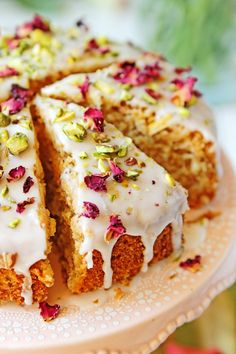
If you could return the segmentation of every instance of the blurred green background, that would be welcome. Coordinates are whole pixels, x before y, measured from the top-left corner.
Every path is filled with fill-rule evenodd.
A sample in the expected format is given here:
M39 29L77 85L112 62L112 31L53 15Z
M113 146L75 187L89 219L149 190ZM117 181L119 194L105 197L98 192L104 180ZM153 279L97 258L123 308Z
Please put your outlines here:
M29 19L35 12L45 15L50 19L63 26L73 25L79 18L84 18L96 33L104 34L118 40L131 40L146 49L160 51L173 63L179 66L190 65L194 67L194 73L200 78L199 87L203 91L209 102L215 105L220 104L236 104L236 0L64 0L0 0L0 23L2 27L10 27L16 24ZM170 339L179 343L200 348L207 348L216 347L225 354L236 354L236 285L216 298L205 313L197 320L178 329ZM156 353L164 353L165 351L162 346Z

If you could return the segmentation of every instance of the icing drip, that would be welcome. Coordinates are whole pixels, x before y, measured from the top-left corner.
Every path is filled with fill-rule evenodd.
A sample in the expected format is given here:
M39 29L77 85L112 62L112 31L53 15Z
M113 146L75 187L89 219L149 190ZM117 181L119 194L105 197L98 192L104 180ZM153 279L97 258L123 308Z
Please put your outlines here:
M171 185L168 181L166 171L134 146L129 138L124 137L113 125L105 123L104 128L104 134L110 140L109 145L127 147L127 153L125 157L116 158L116 162L122 170L127 172L131 168L126 166L126 160L135 157L142 167L135 166L141 171L136 180L130 179L124 184L116 182L110 175L106 181L107 192L99 192L89 188L84 183L84 178L89 174L94 175L99 174L98 161L93 155L99 145L93 138L93 133L87 129L87 134L82 141L76 142L72 140L63 132L64 122L56 121L59 112L73 112L73 124L77 123L84 124L84 108L75 104L53 99L37 96L35 102L37 108L46 125L49 132L58 150L62 149L72 157L73 164L65 168L61 175L62 185L66 190L71 201L74 216L72 222L73 235L76 240L76 234L82 234L84 238L79 250L80 254L85 256L88 268L92 268L93 264L92 255L93 250L98 250L103 257L104 287L109 288L112 282L111 253L119 237L114 237L107 241L105 237L109 223L110 215L119 215L128 235L135 236L140 235L145 248L143 271L153 256L153 245L157 237L167 225L174 222L178 224L182 214L187 208L187 200L185 190L178 184ZM99 214L95 219L81 216L84 200L97 206ZM175 227L175 238L181 238L181 228ZM80 159L81 152L86 152L88 159ZM110 195L115 195L114 200Z

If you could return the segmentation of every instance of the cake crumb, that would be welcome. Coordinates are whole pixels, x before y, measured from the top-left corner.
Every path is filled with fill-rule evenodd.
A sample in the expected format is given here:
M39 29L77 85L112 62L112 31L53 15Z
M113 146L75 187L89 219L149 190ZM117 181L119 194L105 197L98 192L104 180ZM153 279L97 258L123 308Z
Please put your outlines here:
M115 289L114 290L115 294L115 298L116 300L120 300L124 297L125 293L121 288L117 288Z

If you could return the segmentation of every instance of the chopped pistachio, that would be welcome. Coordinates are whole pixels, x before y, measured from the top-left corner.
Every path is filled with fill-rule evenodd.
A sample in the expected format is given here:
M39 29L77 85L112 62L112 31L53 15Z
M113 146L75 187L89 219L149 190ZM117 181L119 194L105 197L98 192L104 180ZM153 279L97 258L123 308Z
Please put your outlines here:
M155 91L158 91L160 87L160 85L156 82L151 82L147 84L147 87Z
M120 147L120 148L117 154L119 158L120 157L125 157L126 156L128 151L128 147L127 146L124 146Z
M103 159L99 159L98 162L98 169L103 173L107 172L108 170L109 172L109 168L105 161Z
M33 43L38 43L43 46L50 46L52 38L50 34L47 33L40 30L41 29L36 29L31 32L30 37Z
M96 148L97 153L105 154L109 154L118 152L119 151L119 147L114 145L110 145L106 144L107 145L103 144L105 145L97 145Z
M80 159L87 159L88 158L88 154L84 151L81 151L79 154Z
M132 99L133 97L133 95L129 92L127 90L123 90L120 95L120 99L123 101L128 101Z
M63 113L54 120L54 124L55 123L58 122L56 123L62 122L69 121L75 118L75 112L73 111L69 111L71 112L65 112L63 115Z
M5 198L9 192L9 190L8 186L6 186L1 190L1 194L3 198Z
M145 102L149 104L154 105L157 103L157 100L156 100L152 97L149 95L145 93L140 97L145 101Z
M128 170L126 173L126 177L136 180L139 175L140 175L141 171L137 170Z
M63 128L63 131L69 139L76 142L80 142L84 140L85 137L87 132L83 126L79 124L74 122L70 122L70 123L65 124Z
M32 130L32 128L31 121L29 120L23 120L19 122L19 125L24 128L28 130Z
M197 97L194 95L192 95L191 99L188 103L188 106L192 106L192 105L196 104L197 100Z
M109 139L108 136L104 133L92 133L92 136L95 142L98 143L105 143L110 141L110 137Z
M5 127L9 125L10 124L11 120L9 116L1 112L0 113L0 127Z
M190 112L187 108L183 107L180 107L178 110L179 114L184 118L188 118L190 114Z
M121 84L120 87L124 90L129 91L131 88L132 87L128 84Z
M13 229L17 227L20 223L22 221L19 219L15 219L11 221L8 225L8 227L12 228Z
M166 172L165 177L168 183L171 187L174 187L175 185L175 181L173 177L168 172L167 174Z
M104 81L99 80L97 81L93 84L94 86L95 87L104 94L107 95L114 93L115 91L114 87L110 84Z
M112 203L116 198L117 200L117 196L114 194L108 194L109 199Z
M7 140L6 145L11 154L16 155L18 155L23 152L28 148L29 144L28 138L25 134L21 133L15 133L14 135Z
M1 205L1 207L0 207L2 211L9 211L11 208L11 206L5 205Z
M140 187L136 184L132 184L132 188L136 190L140 190Z
M5 129L3 130L1 130L0 133L0 142L2 142L2 143L7 141L9 137L9 134L7 130Z
M99 46L103 46L108 44L109 42L108 38L104 36L99 36L96 38L96 42L97 42Z
M127 215L131 215L133 210L133 208L132 207L128 207L126 210Z

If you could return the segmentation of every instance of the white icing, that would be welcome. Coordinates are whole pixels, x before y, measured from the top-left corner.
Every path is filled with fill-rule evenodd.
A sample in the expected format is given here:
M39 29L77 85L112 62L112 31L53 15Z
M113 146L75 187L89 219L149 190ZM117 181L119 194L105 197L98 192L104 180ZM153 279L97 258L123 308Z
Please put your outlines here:
M103 260L103 268L105 275L104 288L110 287L112 280L111 257L112 250L117 240L113 239L109 242L104 240L109 221L110 215L119 215L128 235L141 235L145 249L143 269L145 272L148 262L153 258L153 245L157 237L169 223L178 224L181 215L187 208L186 194L183 188L177 183L173 188L168 183L166 177L166 171L143 153L132 144L128 148L128 155L124 158L119 158L119 166L126 171L133 167L127 167L124 162L127 158L135 156L139 161L144 161L146 165L136 181L130 181L127 188L109 177L107 181L108 192L96 192L86 187L83 181L89 170L93 174L101 173L97 167L97 161L92 155L95 150L95 143L90 132L82 142L73 142L64 134L62 129L65 122L53 123L60 108L69 111L75 112L76 117L73 121L82 122L85 109L73 103L67 104L63 101L37 96L35 102L40 114L43 118L47 128L59 146L62 146L64 151L70 154L75 162L75 166L65 168L61 175L62 185L68 190L72 200L72 208L75 215L72 220L73 228L85 237L80 249L80 253L85 256L88 268L92 268L92 253L95 249L101 252ZM105 124L105 133L111 140L112 145L125 146L130 139L125 137L111 124ZM81 216L83 201L88 201L96 204L100 211L100 214L95 220ZM180 247L182 234L181 227L176 228L174 234L174 247ZM78 154L85 150L89 157L86 161L80 159ZM109 194L118 193L118 198L113 201L109 200ZM133 212L128 213L129 209Z
M28 136L29 142L29 148L18 156L9 154L9 158L4 158L4 154L2 154L0 165L4 166L4 174L0 181L0 192L7 185L10 191L5 198L0 193L0 254L8 253L17 254L16 262L13 268L17 274L23 274L25 278L22 295L25 299L26 304L32 303L31 280L29 269L35 262L46 258L45 254L46 248L46 236L44 226L40 224L39 215L39 206L42 202L40 196L38 183L34 171L34 167L36 160L36 155L34 147L35 142L34 131L23 128L18 124L11 124L4 128L0 128L0 131L7 129L10 136L17 132L21 132ZM18 181L7 182L8 173L12 169L21 165L26 168L25 176ZM16 212L16 204L25 200L31 197L35 198L35 204L27 205L25 211L21 214ZM29 175L34 179L34 184L30 189L28 193L23 193L23 183ZM30 111L26 108L14 116L16 119L20 119L24 116L31 121ZM7 225L15 219L20 219L21 221L17 227L12 229ZM4 212L1 208L4 205L12 206L10 210ZM10 196L14 203L9 200ZM3 146L0 146L1 151Z
M164 81L155 81L158 85L157 91L164 96L159 99L157 104L149 104L141 97L145 92L146 85L136 87L132 87L129 91L134 97L128 101L130 106L135 108L140 107L145 108L148 114L155 116L155 122L159 121L168 114L171 114L171 118L168 122L168 126L179 124L191 131L200 131L207 140L213 142L213 148L216 154L218 173L221 177L222 171L220 161L220 154L216 138L216 129L212 111L206 103L200 97L196 103L189 107L189 115L187 118L182 116L180 112L180 108L170 101L173 92L170 88L171 81L175 78L179 76L174 72L174 68L168 62L158 59L162 68L161 73L164 78ZM90 83L88 96L91 102L98 106L103 102L103 96L110 104L119 105L121 102L121 94L124 90L119 82L115 81L111 76L119 70L118 65L113 65L102 70L98 70L94 73L87 74ZM85 79L85 74L74 74L43 88L41 93L46 96L51 96L68 99L68 98L76 102L80 103L82 99L81 92L79 86ZM149 55L138 56L136 62L137 66L142 67L146 64L152 64L157 60L157 56ZM104 93L93 85L97 82L104 82L114 91ZM139 124L136 129L144 129L145 125Z

